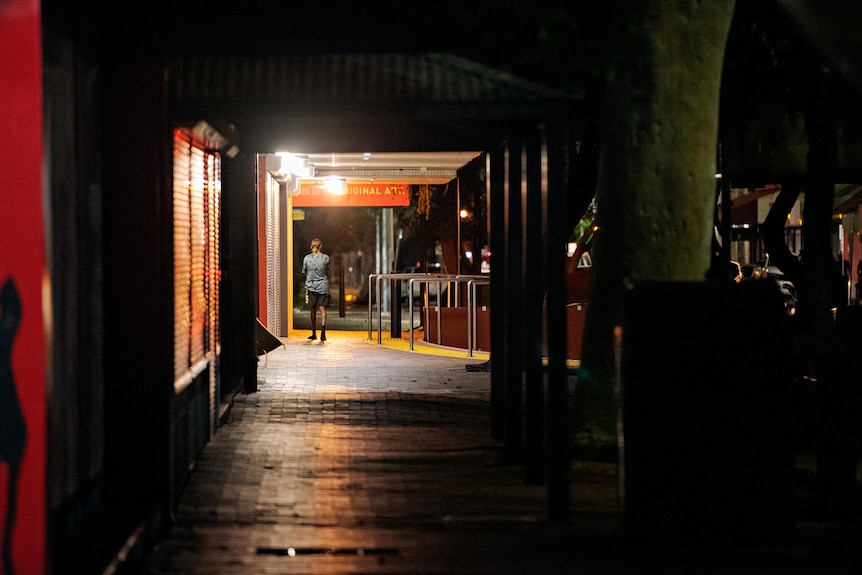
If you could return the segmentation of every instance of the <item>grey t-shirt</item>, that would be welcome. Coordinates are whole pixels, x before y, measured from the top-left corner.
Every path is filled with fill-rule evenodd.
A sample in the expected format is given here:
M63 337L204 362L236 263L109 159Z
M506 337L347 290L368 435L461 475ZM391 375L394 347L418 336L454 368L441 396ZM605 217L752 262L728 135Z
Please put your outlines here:
M306 289L316 293L329 294L329 282L328 278L329 272L330 257L326 254L322 253L311 253L304 256L302 267L302 273L306 275Z

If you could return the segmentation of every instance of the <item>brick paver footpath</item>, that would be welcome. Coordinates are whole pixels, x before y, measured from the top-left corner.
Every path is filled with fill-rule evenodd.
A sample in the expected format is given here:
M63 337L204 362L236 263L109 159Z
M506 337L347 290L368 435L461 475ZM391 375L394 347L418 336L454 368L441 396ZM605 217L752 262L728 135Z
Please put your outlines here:
M545 487L525 485L522 466L507 463L489 432L489 372L466 372L465 365L476 360L396 350L366 341L364 332L330 332L326 342L304 340L306 333L296 332L280 348L259 359L259 392L236 395L228 419L203 451L176 511L176 522L145 560L147 574L465 574L644 573L648 572L718 574L809 572L795 553L671 553L660 550L634 551L619 541L616 465L608 463L573 461L572 520L564 525L548 524Z
M546 549L555 540L564 550L566 527L553 532L543 525L547 514L544 486L524 486L522 467L498 465L500 447L489 435L489 372L466 372L465 364L478 360L399 351L369 343L362 332L328 332L328 342L308 342L302 333L287 339L285 347L271 352L259 361L259 392L236 395L227 424L221 427L202 453L177 509L175 525L148 558L149 573L263 574L268 573L456 573L553 572L541 567ZM549 534L540 545L530 543L545 529ZM558 572L566 572L567 561L561 561Z

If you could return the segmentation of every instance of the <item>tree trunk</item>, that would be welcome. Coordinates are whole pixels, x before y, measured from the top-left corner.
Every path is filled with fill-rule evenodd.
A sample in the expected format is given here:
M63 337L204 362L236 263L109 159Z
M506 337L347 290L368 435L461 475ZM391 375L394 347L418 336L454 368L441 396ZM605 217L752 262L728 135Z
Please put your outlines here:
M780 191L761 227L761 236L765 250L769 255L769 263L779 268L798 288L802 286L802 267L796 256L792 254L786 243L784 231L788 216L799 197L802 185L801 180L783 183Z
M710 265L721 76L725 45L733 14L734 1L697 2L689 0L651 0L624 4L618 56L610 70L607 115L603 124L601 157L597 187L597 210L600 228L595 241L592 297L587 318L582 367L578 382L579 406L587 408L576 413L576 425L581 426L576 439L613 440L616 412L613 396L614 370L613 328L622 322L625 288L645 280L703 281Z

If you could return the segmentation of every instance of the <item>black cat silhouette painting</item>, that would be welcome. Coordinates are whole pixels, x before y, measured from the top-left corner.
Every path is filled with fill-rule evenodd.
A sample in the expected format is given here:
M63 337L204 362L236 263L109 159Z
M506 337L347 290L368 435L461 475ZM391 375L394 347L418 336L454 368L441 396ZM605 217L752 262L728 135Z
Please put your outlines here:
M5 281L0 292L0 466L5 464L8 468L7 490L3 496L6 510L3 526L2 551L3 575L15 575L12 557L12 542L17 516L18 489L22 462L26 443L26 427L17 391L12 365L12 347L20 324L22 310L21 301L14 281L10 278Z

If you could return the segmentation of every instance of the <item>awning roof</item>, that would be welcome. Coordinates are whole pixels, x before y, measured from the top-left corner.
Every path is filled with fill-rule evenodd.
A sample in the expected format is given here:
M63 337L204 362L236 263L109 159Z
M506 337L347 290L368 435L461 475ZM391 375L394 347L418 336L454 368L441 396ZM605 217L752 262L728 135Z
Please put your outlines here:
M421 53L339 54L230 57L186 57L170 59L168 65L174 122L195 122L202 118L237 125L241 148L251 145L260 153L288 149L310 153L359 152L486 150L500 143L514 123L541 121L552 110L565 110L575 102L570 96L452 54L429 52Z
M179 102L207 101L236 103L249 101L315 108L334 104L339 105L382 104L530 104L569 100L564 94L452 54L442 53L383 53L379 54L343 54L243 57L192 57L175 59L170 62L172 97Z
M833 212L835 214L839 214L856 213L859 203L862 203L862 185L856 184L843 184L836 187L836 193Z

